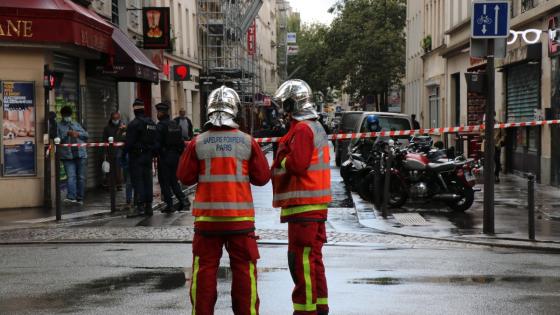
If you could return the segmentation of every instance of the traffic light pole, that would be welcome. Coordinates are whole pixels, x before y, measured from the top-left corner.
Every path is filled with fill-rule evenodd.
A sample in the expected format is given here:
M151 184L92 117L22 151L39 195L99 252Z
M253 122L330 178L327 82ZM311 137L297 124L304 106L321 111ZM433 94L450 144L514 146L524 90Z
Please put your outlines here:
M486 70L487 78L487 97L485 115L485 133L484 178L484 199L483 222L483 232L486 234L495 234L494 209L494 189L495 179L494 175L495 165L494 159L495 151L494 126L495 122L494 118L495 108L495 74L494 51L494 39L488 39L488 53Z

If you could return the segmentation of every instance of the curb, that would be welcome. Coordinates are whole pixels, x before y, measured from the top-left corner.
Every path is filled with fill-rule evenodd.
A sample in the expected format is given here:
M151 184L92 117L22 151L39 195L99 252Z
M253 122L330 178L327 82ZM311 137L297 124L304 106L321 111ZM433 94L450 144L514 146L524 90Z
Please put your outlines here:
M475 245L499 248L507 248L528 250L541 251L551 253L560 253L560 243L552 241L541 241L519 240L503 238L494 238L486 241L482 240L477 240L463 239L444 237L435 237L431 236L402 233L374 228L363 223L358 212L356 198L356 194L350 193L354 204L354 211L360 226L367 228L380 233L400 236L405 237L417 238L431 240L443 241ZM518 242L516 243L496 243L489 240L501 241ZM559 246L545 246L548 244L554 244ZM375 208L372 204L372 208L375 209Z

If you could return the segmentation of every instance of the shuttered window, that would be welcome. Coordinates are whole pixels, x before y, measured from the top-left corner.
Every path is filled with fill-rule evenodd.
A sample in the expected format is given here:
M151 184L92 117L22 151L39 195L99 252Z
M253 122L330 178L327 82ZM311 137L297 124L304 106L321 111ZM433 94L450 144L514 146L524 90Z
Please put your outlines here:
M84 126L90 135L89 142L106 142L108 139L102 139L103 130L108 123L111 112L116 111L118 107L117 84L114 78L108 77L98 78L92 77L88 77L84 93L85 101ZM103 175L101 172L101 164L103 160L105 149L99 148L88 148L88 155L87 188L98 187L102 183Z
M534 119L534 110L540 107L539 103L540 87L540 68L538 64L525 64L508 68L507 73L507 122L519 122L530 121Z

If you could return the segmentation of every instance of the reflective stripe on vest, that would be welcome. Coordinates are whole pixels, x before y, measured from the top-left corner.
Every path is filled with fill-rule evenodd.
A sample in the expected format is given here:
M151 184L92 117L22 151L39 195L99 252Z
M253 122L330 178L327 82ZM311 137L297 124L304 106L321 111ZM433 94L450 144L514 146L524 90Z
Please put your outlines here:
M275 168L273 171L273 184L274 192L273 201L274 207L286 207L302 205L319 204L325 204L331 202L330 177L330 159L328 143L328 138L322 126L317 121L303 121L299 123L306 124L312 130L314 138L314 148L311 163L305 174L301 176L293 176L287 173L285 169ZM290 141L290 138L284 138L284 143Z
M238 130L229 131L207 131L196 138L196 153L201 166L198 180L198 184L193 205L193 216L210 218L215 217L234 217L254 218L254 208L249 179L248 162L251 156L252 140L250 136Z

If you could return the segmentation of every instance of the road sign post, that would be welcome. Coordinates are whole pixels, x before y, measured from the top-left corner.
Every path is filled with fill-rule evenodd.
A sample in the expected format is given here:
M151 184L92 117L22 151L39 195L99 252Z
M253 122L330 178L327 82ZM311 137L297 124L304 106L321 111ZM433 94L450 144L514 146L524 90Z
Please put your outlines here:
M495 122L495 57L505 57L507 49L505 43L506 39L509 35L510 17L510 5L509 1L473 1L472 6L471 29L471 56L476 57L487 57L487 63L486 69L487 79L487 99L485 113L485 126L484 197L483 230L485 234L495 234L494 209L494 188L495 180L494 176L495 164L494 158L495 152L494 126Z
M495 77L494 54L494 39L489 39L489 47L486 70L487 74L487 84L488 82L485 118L485 145L484 180L484 199L483 222L483 232L486 234L495 234L494 209L494 195L495 191L494 186L495 183L494 172L496 166L494 161L495 149L494 129L495 97Z

